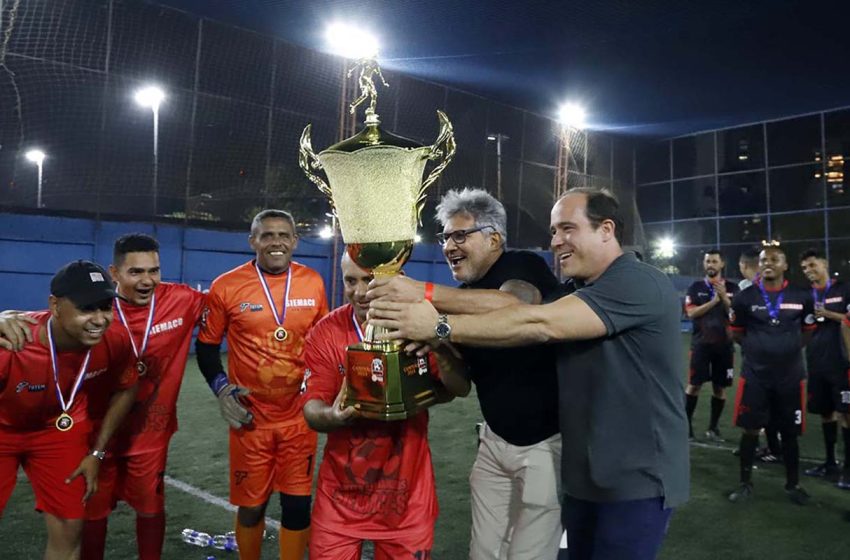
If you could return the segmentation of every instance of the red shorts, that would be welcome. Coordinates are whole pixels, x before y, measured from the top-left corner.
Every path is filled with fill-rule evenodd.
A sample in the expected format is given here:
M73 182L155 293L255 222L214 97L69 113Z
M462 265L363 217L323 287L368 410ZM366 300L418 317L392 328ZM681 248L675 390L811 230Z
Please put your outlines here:
M109 516L119 500L123 500L139 513L154 515L164 511L164 479L167 454L167 446L140 454L120 457L107 457L101 466L98 481L98 491L87 503L85 511L86 519L95 520Z
M18 468L22 466L30 482L36 498L36 510L64 519L82 519L84 515L85 482L81 475L68 484L64 481L79 465L88 452L88 432L77 429L63 432L51 428L37 431L18 432L0 429L0 516L16 484Z
M430 560L433 543L434 524L423 526L421 530L414 531L396 532L388 528L384 539L377 538L361 539L344 532L344 528L338 533L312 523L309 547L309 559L314 560L360 560L363 540L371 540L375 547L375 560L393 560L403 558L410 558L416 560Z
M311 495L317 440L317 434L308 428L304 421L291 426L269 429L230 430L230 500L233 505L250 507L263 505L274 491L299 496Z

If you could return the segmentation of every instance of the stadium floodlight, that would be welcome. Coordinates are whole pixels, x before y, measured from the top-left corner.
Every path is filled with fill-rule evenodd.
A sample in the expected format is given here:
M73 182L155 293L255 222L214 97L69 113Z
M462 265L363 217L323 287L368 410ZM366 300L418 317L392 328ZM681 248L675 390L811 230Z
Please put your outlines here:
M157 215L158 199L158 136L159 106L165 98L165 94L163 90L156 86L147 86L137 91L135 95L135 100L142 107L151 108L153 115L153 177L152 181L153 185L153 214Z
M26 152L25 156L28 161L36 164L38 171L37 202L37 208L43 208L42 199L42 190L43 168L43 162L46 156L46 155L41 149L33 149Z
M323 239L331 239L333 236L333 230L331 226L325 225L319 232L319 237Z
M670 237L662 237L656 243L656 254L659 258L666 259L672 258L676 253L676 244L674 239Z
M558 120L561 125L565 127L569 127L577 129L583 129L586 125L586 110L580 105L573 102L569 102L564 104L559 108L558 115Z
M379 43L377 38L362 28L340 22L333 22L327 28L325 34L326 41L331 51L335 54L353 59L378 58Z
M418 234L415 234L414 241L415 243L419 243L423 240L422 239L421 235L417 233Z

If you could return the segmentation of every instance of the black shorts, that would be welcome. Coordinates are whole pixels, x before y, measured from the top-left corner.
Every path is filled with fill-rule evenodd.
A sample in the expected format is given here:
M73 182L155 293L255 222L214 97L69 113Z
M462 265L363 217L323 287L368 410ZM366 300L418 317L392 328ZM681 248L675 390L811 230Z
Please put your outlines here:
M693 347L690 353L690 363L688 384L698 386L710 381L713 385L728 387L732 385L734 374L734 347L730 344L721 344L717 345L701 344Z
M838 370L830 372L812 372L809 377L808 384L808 408L810 412L822 415L829 415L835 412L846 414L850 411L850 370Z
M746 430L756 430L766 427L770 424L782 432L795 430L799 434L803 434L805 427L805 400L804 381L792 381L781 383L766 383L752 375L747 378L740 378L735 400L734 417L735 425Z

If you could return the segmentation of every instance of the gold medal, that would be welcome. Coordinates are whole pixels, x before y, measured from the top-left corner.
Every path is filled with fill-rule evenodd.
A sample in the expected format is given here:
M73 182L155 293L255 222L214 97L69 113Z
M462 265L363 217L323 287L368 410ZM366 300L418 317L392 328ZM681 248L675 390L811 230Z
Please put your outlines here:
M70 430L73 426L74 422L71 416L66 413L62 413L57 419L55 423L57 430L64 432Z
M143 361L139 360L136 364L136 369L140 377L145 375L147 371L147 367L145 363Z
M276 328L273 334L276 341L282 342L286 340L288 336L287 332L282 326L278 326L280 327Z

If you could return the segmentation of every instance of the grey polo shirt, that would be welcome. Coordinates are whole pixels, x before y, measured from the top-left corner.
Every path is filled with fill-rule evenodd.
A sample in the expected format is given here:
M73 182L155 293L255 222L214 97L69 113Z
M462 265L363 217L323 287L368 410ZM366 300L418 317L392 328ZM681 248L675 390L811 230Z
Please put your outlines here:
M560 425L563 439L562 476L565 494L594 503L664 497L666 507L675 507L685 502L689 494L689 455L682 375L684 364L681 338L679 297L669 279L660 270L637 260L633 253L624 253L594 283L577 286L574 295L582 299L605 324L607 336L592 340L563 344L558 359Z

